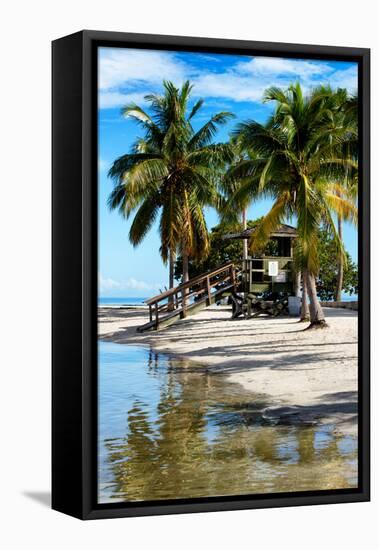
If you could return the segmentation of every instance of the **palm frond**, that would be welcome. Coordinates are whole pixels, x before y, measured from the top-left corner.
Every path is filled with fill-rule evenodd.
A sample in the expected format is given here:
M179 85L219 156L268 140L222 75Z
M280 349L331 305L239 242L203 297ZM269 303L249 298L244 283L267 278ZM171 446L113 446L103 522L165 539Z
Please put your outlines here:
M192 151L210 144L215 135L218 130L218 127L226 124L229 120L235 116L232 112L220 112L215 115L205 124L197 131L191 139L188 144L188 150Z
M188 117L188 121L190 121L196 114L201 108L204 103L204 99L199 99L194 105L192 108L190 113Z
M258 156L264 157L270 155L272 151L275 151L282 148L285 143L285 135L281 133L281 131L275 130L267 126L267 127L255 121L248 121L243 123L238 124L232 134L236 138L237 138L244 148L253 150Z
M124 117L128 117L132 118L136 120L136 122L141 123L145 126L145 125L152 126L155 124L154 123L150 116L140 107L136 103L131 103L121 108L121 113Z
M337 195L333 193L325 193L325 203L328 205L329 209L336 213L339 217L345 221L349 221L357 225L358 223L358 210L356 206L349 200Z
M266 89L263 95L263 101L266 102L275 101L282 105L288 105L288 98L287 94L282 90L284 89L277 87L273 86Z
M186 156L186 162L192 166L202 166L223 167L232 161L233 157L233 152L229 143L218 143L214 144L211 144L189 152Z
M149 160L162 160L162 155L155 153L136 153L134 154L127 154L120 157L115 160L112 165L108 172L108 177L117 181L122 181L127 172L139 164Z
M285 192L283 195L278 197L269 211L261 220L252 234L250 239L249 246L251 253L253 254L262 250L269 240L271 233L275 231L282 222L285 217L289 195Z
M182 215L180 201L178 195L171 191L165 195L165 198L160 219L159 229L160 231L161 242L160 253L165 264L168 260L169 254L175 252L181 239L182 223Z
M162 159L147 159L135 165L131 169L126 172L124 177L127 181L129 193L143 194L147 195L151 191L155 192L160 186L168 175L168 172L166 164Z
M135 215L129 231L129 238L131 243L135 246L139 245L149 231L157 216L160 205L158 193L145 199L142 203Z

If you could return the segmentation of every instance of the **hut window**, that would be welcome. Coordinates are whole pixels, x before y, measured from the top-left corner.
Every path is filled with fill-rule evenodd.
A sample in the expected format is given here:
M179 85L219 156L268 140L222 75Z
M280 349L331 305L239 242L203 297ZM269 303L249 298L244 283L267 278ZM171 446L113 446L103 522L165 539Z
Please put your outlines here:
M279 256L284 257L290 257L291 255L291 239L288 237L282 237L284 238L280 238L279 251Z
M263 269L263 260L254 259L253 261L252 259L252 269Z
M257 283L263 282L264 280L264 272L262 271L252 271L251 274L251 281Z
M266 256L272 257L276 257L280 255L279 252L279 239L275 237L272 237L268 242L266 246L265 253Z

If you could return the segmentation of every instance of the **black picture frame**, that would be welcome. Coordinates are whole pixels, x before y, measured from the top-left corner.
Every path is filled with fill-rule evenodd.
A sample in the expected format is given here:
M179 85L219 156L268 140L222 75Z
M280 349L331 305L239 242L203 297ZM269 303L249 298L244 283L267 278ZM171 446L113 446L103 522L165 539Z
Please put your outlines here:
M81 519L88 519L290 506L366 501L370 499L370 206L370 50L359 48L273 43L234 40L135 34L85 30L54 41L52 45L53 102L52 147L53 211L52 370L52 508ZM97 394L96 390L97 368L97 78L97 50L98 46L116 46L184 51L229 53L314 59L356 61L359 66L360 189L359 196L359 389L359 487L355 489L207 498L136 503L96 504L97 458Z

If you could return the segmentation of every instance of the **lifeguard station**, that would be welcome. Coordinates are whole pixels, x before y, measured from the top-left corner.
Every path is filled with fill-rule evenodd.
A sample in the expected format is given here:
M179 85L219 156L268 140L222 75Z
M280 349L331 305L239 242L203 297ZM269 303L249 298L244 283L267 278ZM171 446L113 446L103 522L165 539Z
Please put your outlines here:
M264 312L275 314L287 309L288 303L288 297L296 293L296 275L294 267L294 240L297 236L296 228L286 224L281 224L271 235L264 252L258 255L249 256L242 261L242 270L238 287L232 296L234 303L234 317L242 314L250 316L254 313ZM254 228L235 233L225 234L224 239L250 239L254 232Z
M240 291L257 295L273 292L280 294L291 294L294 290L295 277L293 265L293 260L294 240L297 236L296 228L282 223L275 232L271 233L270 240L264 254L250 257L242 261L242 278L240 287ZM255 229L248 229L238 233L231 233L224 236L225 239L243 239L250 240Z

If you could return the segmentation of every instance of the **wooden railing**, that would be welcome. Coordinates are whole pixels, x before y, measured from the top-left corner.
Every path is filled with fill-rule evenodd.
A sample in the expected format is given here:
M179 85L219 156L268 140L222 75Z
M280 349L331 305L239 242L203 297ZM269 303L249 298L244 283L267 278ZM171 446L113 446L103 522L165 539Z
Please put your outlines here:
M140 330L146 330L149 328L158 328L163 320L175 317L184 318L191 311L201 304L205 306L209 305L226 290L236 286L236 268L234 263L230 262L221 267L193 278L187 282L170 289L144 302L149 306L149 323L140 327Z

